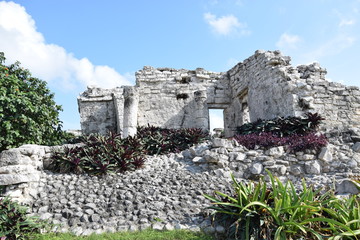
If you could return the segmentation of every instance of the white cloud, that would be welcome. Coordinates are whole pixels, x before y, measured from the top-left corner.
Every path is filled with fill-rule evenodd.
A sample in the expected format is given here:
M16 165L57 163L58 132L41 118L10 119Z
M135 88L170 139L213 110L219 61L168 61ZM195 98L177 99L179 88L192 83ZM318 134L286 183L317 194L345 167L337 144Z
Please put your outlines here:
M210 26L215 33L221 35L229 35L233 33L235 34L239 34L243 35L251 33L249 32L251 31L247 30L246 24L240 22L235 16L231 15L230 15L219 17L217 19L216 15L209 13L205 13L204 15L204 19Z
M301 42L301 38L297 35L293 35L285 33L283 33L280 37L280 38L276 44L276 45L280 50L289 49L296 49L299 42Z
M89 85L95 85L105 88L112 88L116 86L127 85L131 84L125 77L116 72L113 68L106 66L98 66L93 64L86 58L78 59L72 54L67 52L63 47L53 44L46 43L44 36L36 30L35 22L22 6L13 2L0 2L0 41L1 51L5 52L5 56L10 64L18 59L26 69L27 68L37 77L49 82L61 80L59 88L65 88L70 89L79 88L83 88Z
M339 54L346 49L351 47L354 43L357 40L353 37L342 34L339 34L339 35L329 40L316 48L316 50L311 51L304 54L306 61L317 61L324 57L331 56Z
M337 9L333 9L333 14L339 19L339 23L338 25L341 29L341 27L354 25L356 22L356 17L355 17L358 13L358 9L356 8L352 8L351 10L344 13ZM355 16L354 14L355 12Z
M340 24L339 22L339 27L347 26L352 25L356 24L355 23L355 20L351 19L352 20L345 19L341 19Z
M354 43L357 40L353 37L342 34L339 35L329 40L328 41L319 46L317 46L315 50L307 52L303 54L304 58L304 61L308 62L319 61L323 58L325 57L332 56L339 54L346 49L350 48Z

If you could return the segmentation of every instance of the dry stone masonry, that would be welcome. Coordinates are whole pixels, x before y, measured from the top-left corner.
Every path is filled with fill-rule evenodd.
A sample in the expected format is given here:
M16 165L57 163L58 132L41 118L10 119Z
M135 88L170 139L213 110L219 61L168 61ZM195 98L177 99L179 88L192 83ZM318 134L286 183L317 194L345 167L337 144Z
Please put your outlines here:
M283 181L291 180L301 188L301 178L318 187L335 187L338 194L355 194L360 192L350 180L360 178L360 89L325 80L326 71L317 64L304 65L296 67L290 65L290 58L283 56L277 51L271 52L258 51L254 54L225 73L215 73L200 68L193 70L145 67L136 73L136 85L105 89L90 87L78 99L83 134L96 133L106 134L109 130L128 136L135 135L137 126L151 125L172 128L199 127L209 129L209 108L224 109L225 137L233 136L236 127L259 118L270 119L279 116L299 116L307 112L317 112L326 118L322 131L329 138L329 144L319 152L309 151L293 153L282 147L248 150L230 139L214 138L180 153L148 157L143 168L135 171L101 177L95 176L68 174L56 174L48 171L49 159L53 151L60 151L73 145L51 147L34 145L27 145L0 152L0 185L5 187L2 194L28 205L32 214L56 224L55 230L72 232L78 235L86 235L96 232L145 229L149 227L159 230L183 229L202 230L211 233L224 231L223 226L212 226L208 217L209 211L205 209L209 204L202 194L210 194L215 190L230 193L230 174L243 181L256 180L265 174L267 168Z
M283 181L292 180L297 187L301 187L301 179L304 178L308 184L312 184L316 187L335 187L338 194L355 194L360 192L351 182L351 178L358 178L360 174L360 133L353 130L345 133L333 132L328 134L329 144L318 153L311 151L288 153L284 147L275 147L266 150L262 149L248 150L233 140L216 138L190 148L180 153L148 157L143 168L132 172L100 177L96 176L52 173L46 169L50 151L49 147L30 145L1 152L0 162L8 165L8 170L0 172L0 181L7 186L5 194L10 195L29 206L31 213L58 225L52 230L61 231L70 231L78 235L87 235L93 233L134 230L149 228L160 230L183 229L201 230L220 233L225 229L220 226L212 226L208 216L210 212L206 208L209 204L202 194L212 194L214 190L231 193L230 173L241 181L256 180L268 169ZM6 181L9 172L15 166L36 166L36 170L18 172L18 181ZM65 147L53 147L58 150ZM9 161L17 164L9 165Z
M360 127L360 91L358 87L352 87L325 80L326 70L322 68L316 63L294 67L290 65L290 57L283 56L277 51L256 51L254 55L239 63L227 72L219 73L207 71L200 68L193 70L145 67L136 73L136 86L124 86L112 89L101 89L94 87L89 87L78 99L82 131L86 134L94 132L99 132L104 134L109 131L115 131L121 133L125 136L135 134L135 126L142 126L151 125L170 128L178 128L197 127L209 130L209 109L224 109L224 128L226 137L233 136L236 128L244 123L260 119L269 119L279 116L300 116L307 112L317 112L326 118L323 129L346 129L350 127Z

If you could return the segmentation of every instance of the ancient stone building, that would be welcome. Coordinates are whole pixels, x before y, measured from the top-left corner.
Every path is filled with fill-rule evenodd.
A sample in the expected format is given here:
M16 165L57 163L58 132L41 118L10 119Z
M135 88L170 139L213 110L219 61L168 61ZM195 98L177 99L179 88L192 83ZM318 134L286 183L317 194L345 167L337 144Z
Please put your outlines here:
M209 129L209 109L224 109L224 130L227 137L232 136L236 128L244 123L260 119L269 119L279 116L300 116L307 112L317 112L326 118L324 129L360 127L360 91L358 87L352 87L325 80L326 70L322 68L316 63L294 67L290 65L290 57L284 56L278 51L256 51L254 55L239 63L227 72L220 73L207 71L201 68L193 70L145 67L136 73L136 86L123 86L112 89L104 89L89 87L78 99L82 132L86 134L97 132L104 134L109 131L121 132L125 136L136 134L136 126L152 125L173 128L180 128L197 127L205 129Z

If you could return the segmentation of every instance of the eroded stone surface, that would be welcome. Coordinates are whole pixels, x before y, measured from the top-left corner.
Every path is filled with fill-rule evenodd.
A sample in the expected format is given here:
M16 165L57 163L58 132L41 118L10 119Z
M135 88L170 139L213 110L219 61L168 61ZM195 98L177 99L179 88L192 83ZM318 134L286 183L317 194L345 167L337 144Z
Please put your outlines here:
M326 70L316 63L294 67L290 65L290 57L284 56L278 51L256 51L254 55L240 62L227 72L219 73L208 71L200 68L193 70L166 68L155 68L147 66L136 72L136 86L132 87L123 86L112 89L102 89L90 86L78 99L81 121L81 126L83 133L88 134L94 132L104 134L111 130L127 135L130 130L132 135L136 125L141 126L151 125L170 128L184 128L195 127L209 129L209 109L224 109L224 133L227 138L233 136L237 127L249 121L255 121L259 118L264 119L270 119L280 116L300 116L307 112L317 112L325 118L323 129L351 129L353 140L360 139L358 128L360 124L360 91L358 87L347 86L334 82L330 82L325 79ZM130 99L127 93L129 88L134 90ZM131 125L127 122L131 118Z
M56 174L37 168L31 162L27 165L12 165L0 167L0 177L7 186L6 194L30 205L32 214L56 224L62 225L56 228L60 231L71 231L78 235L86 235L94 232L113 231L129 231L151 227L158 229L190 229L197 230L201 228L209 232L221 233L221 227L217 226L212 228L207 217L209 201L204 198L203 194L213 194L214 190L230 194L231 184L231 174L240 181L256 180L266 174L265 169L269 170L282 181L291 180L299 188L303 177L308 184L313 184L315 188L333 186L335 180L337 191L342 194L354 193L355 189L349 180L344 181L360 174L360 164L358 157L359 153L355 152L352 143L345 143L339 138L331 138L327 147L322 149L320 154L310 151L292 153L283 147L268 150L258 149L250 151L243 147L234 144L233 140L224 140L214 139L190 148L181 153L148 157L144 168L122 174L112 175L101 177L95 176L68 174ZM45 161L51 149L61 149L62 147L44 148L45 154L35 150L22 151L20 155L14 154L20 158L27 157L34 161L39 161L42 157ZM7 160L19 149L14 149L8 154L3 154ZM30 155L38 152L39 155ZM29 175L33 174L32 179Z

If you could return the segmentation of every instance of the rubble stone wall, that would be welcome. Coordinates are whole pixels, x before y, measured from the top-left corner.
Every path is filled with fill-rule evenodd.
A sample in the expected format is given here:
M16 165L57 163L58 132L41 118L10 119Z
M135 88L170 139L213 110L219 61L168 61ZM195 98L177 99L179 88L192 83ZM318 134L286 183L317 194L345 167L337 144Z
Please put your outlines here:
M5 191L7 195L20 202L28 203L37 193L37 188L42 170L48 165L52 152L63 148L69 145L51 147L31 144L27 144L20 147L2 151L0 154L0 186L6 186Z
M151 125L170 128L182 128L197 127L205 129L209 129L209 109L224 109L224 120L225 136L229 137L234 135L236 127L258 119L269 119L280 116L300 116L307 112L317 112L325 116L325 129L360 127L360 91L358 87L345 86L339 83L330 82L325 79L326 70L316 63L294 67L290 63L290 57L284 56L278 51L259 51L252 56L241 62L225 73L216 73L199 68L195 70L145 67L136 73L136 84L133 88L137 94L131 101L125 97L124 86L113 89L102 89L91 87L79 97L79 108L81 119L81 127L84 134L96 132L103 134L109 131L116 131L120 133L133 133L133 125L142 126ZM133 102L131 111L125 107L126 102ZM124 119L131 119L132 123L124 126Z
M325 78L326 70L322 68L316 63L294 67L290 65L290 57L283 56L277 51L271 52L257 51L255 54L237 65L227 72L230 79L230 88L232 91L232 97L230 107L226 109L225 120L228 124L225 124L225 131L227 136L232 136L237 126L241 125L247 121L255 121L259 118L264 119L271 119L280 116L300 116L307 112L316 112L320 114L325 118L324 125L324 129L345 129L360 126L360 91L358 87L350 86L346 86L339 83L327 81ZM246 112L244 113L244 104L245 102Z
M271 119L280 116L291 116L295 115L295 97L289 88L289 79L282 73L290 64L290 58L282 56L279 52L269 52L257 51L254 55L250 57L243 62L238 63L235 67L228 71L228 75L230 79L230 87L232 91L231 95L232 99L230 107L226 111L228 112L226 122L228 123L225 129L225 136L233 136L235 132L236 127L248 122L252 122L258 119Z
M87 91L84 92L78 99L78 104L79 108L81 129L83 134L97 133L105 135L110 131L117 132L121 129L118 129L118 125L122 124L123 118L123 106L124 102L123 93L123 88L106 89L102 89L94 87L88 87Z
M218 81L222 76L220 73L211 72L201 69L197 69L193 71L182 69L178 70L169 68L161 68L145 67L136 73L136 85L141 93L139 97L139 104L138 125L143 126L150 125L174 128L178 128L201 127L206 129L209 127L208 122L208 110L202 111L201 105L197 102L202 100L196 98L196 92L203 91L204 98L211 97L214 102L220 98L223 104L226 93L224 89L215 88Z
M324 125L323 123L324 129L336 129L345 130L349 128L360 128L360 88L353 86L346 86L342 84L334 82L330 82L325 79L326 70L321 68L319 64L315 64L298 66L294 72L290 75L293 80L290 84L291 91L296 95L298 111L311 112L317 112L325 118Z
M195 146L180 153L148 157L143 168L133 171L105 176L96 176L55 173L45 170L52 151L61 150L64 146L51 147L34 145L25 145L19 148L3 151L0 155L0 185L6 186L5 195L10 195L13 199L27 204L30 208L30 213L58 225L52 230L63 231L70 231L78 235L87 235L94 232L134 230L150 228L161 230L181 229L204 230L213 227L207 217L209 202L202 194L212 194L214 190L230 193L231 185L231 173L240 181L255 180L266 174L265 169L269 170L282 181L291 180L297 187L301 187L301 179L304 178L308 184L312 184L317 188L335 186L338 194L355 194L360 191L350 182L349 178L359 177L360 167L360 134L353 132L344 137L330 138L330 143L319 152L310 151L291 153L284 147L276 147L265 150L261 149L250 150L238 145L235 141L217 138Z

